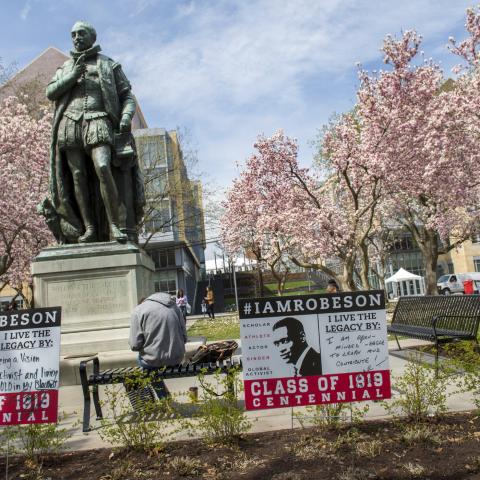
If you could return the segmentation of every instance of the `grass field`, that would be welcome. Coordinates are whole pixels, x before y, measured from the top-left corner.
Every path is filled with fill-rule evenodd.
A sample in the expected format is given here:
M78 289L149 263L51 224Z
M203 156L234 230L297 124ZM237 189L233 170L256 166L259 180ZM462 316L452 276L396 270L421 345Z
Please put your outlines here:
M284 295L301 295L316 294L325 293L325 290L316 288L314 284L308 281L304 280L294 281L287 282L285 286L285 290ZM265 283L265 294L275 296L277 295L277 283ZM311 290L309 290L309 282L311 286Z
M305 287L308 291L308 288L309 282L305 280L302 280L298 281L290 281L286 283L285 288L289 288L287 289L294 288ZM266 287L271 290L276 290L277 288L277 284L278 283L275 282L271 283L266 283L265 286Z
M219 317L212 320L207 318L205 319L197 320L193 326L188 329L187 333L191 336L203 336L207 337L207 341L234 339L240 338L240 329L238 315L235 314Z

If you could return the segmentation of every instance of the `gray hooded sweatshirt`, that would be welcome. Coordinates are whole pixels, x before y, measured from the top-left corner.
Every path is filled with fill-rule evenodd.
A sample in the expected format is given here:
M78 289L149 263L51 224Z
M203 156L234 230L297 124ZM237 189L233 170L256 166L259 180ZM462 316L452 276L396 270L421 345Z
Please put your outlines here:
M185 345L187 338L185 323L183 316L172 297L166 293L154 293L132 311L129 345L133 351L138 351L142 360L153 367L180 364L185 353Z

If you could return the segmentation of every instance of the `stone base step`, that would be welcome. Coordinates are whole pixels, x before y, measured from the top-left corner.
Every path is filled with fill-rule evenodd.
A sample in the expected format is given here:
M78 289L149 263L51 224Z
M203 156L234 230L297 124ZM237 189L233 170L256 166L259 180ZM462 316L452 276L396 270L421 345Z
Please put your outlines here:
M124 328L94 330L71 333L62 333L61 338L61 356L87 356L99 352L107 352L129 350L128 339L130 330L128 326Z

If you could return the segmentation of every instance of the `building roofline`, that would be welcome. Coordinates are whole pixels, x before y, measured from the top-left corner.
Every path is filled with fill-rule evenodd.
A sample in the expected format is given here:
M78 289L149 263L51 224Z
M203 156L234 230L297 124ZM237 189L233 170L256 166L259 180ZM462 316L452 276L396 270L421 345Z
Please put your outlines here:
M29 67L41 57L49 50L51 49L55 50L67 58L68 60L69 56L56 47L52 46L49 46L38 55L26 65L15 73L15 75L7 82L5 83L8 83L14 79L15 77L19 75L25 70Z

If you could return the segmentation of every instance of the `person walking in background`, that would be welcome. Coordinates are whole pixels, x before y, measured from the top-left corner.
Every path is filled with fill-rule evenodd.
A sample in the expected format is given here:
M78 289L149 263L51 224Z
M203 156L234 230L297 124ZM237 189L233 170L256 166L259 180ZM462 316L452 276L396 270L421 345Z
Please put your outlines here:
M327 293L339 293L340 290L338 285L336 281L334 279L330 279L328 282L326 290Z
M207 305L207 313L209 317L209 318L213 319L215 318L214 311L214 301L215 303L213 290L211 286L207 286L206 290L206 294L205 301Z
M204 318L206 313L207 313L207 305L205 301L205 298L202 299L201 307L201 311L203 315L203 319Z
M179 289L177 292L176 300L176 304L182 313L185 321L186 323L187 312L187 308L188 300L186 295L185 294L183 289Z

